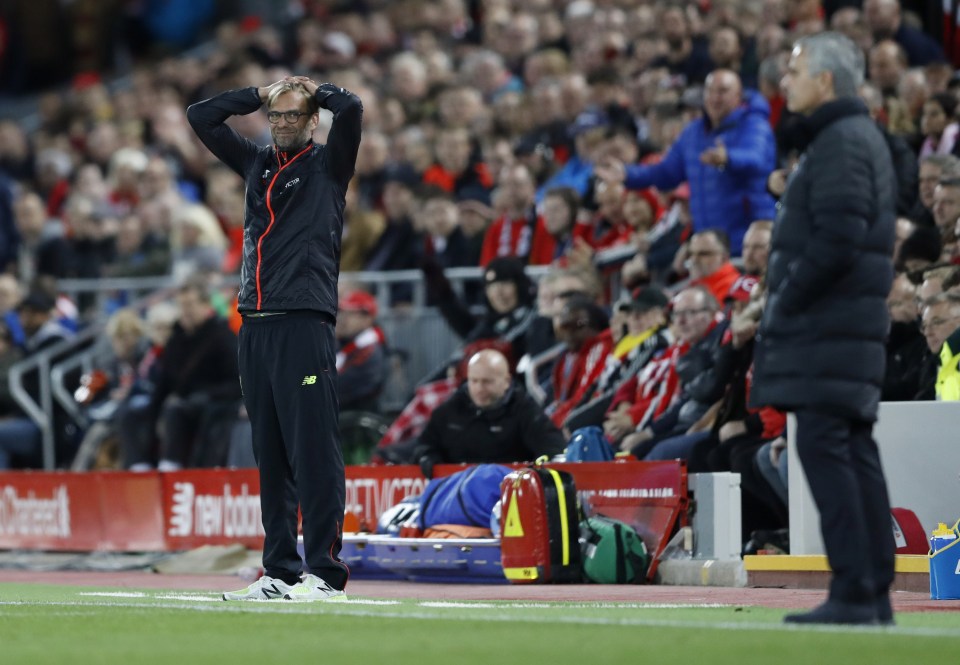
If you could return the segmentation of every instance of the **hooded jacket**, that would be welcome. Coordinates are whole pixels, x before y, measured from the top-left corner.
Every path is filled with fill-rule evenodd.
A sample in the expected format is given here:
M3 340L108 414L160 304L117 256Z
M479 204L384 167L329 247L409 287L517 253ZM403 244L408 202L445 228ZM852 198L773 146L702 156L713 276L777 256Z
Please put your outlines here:
M245 179L244 241L238 309L242 312L300 310L316 310L335 317L337 309L337 289L346 188L353 174L361 135L362 103L356 95L327 82L319 86L315 94L320 106L333 112L333 121L325 146L311 142L295 153L257 145L223 123L231 116L250 114L263 105L256 87L228 91L187 108L187 119L203 143L219 159Z
M767 176L776 168L776 147L773 133L769 123L769 105L760 93L744 91L744 103L732 112L715 128L705 116L689 123L660 162L648 165L631 165L627 167L625 184L630 189L641 189L652 186L666 192L686 181L690 187L690 209L695 232L714 228L724 230L730 238L732 256L739 256L742 251L742 238L751 222L760 219L773 219L775 202L766 189ZM700 163L700 153L716 146L718 140L722 141L728 153L728 163L721 168Z

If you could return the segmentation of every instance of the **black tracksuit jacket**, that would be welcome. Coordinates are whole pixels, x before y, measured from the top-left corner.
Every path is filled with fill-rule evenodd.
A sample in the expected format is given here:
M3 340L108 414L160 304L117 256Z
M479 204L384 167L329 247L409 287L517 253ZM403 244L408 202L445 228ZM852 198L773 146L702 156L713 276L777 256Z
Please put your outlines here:
M262 104L256 87L225 92L187 108L187 119L204 144L214 155L245 179L244 245L238 310L242 312L313 310L336 316L343 211L347 186L352 175L361 136L362 103L357 96L327 82L319 86L316 95L321 107L333 112L334 118L325 146L310 142L296 154L279 151L273 146L262 147L241 136L224 122L232 115L245 115L258 110Z

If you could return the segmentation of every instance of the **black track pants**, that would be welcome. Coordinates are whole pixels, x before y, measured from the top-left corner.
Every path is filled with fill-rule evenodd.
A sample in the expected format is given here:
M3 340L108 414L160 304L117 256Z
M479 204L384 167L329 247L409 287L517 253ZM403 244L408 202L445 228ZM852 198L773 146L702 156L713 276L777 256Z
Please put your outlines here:
M345 495L344 470L339 431L334 326L332 318L324 313L303 311L263 317L245 317L239 336L239 364L244 400L252 428L254 454L259 468L262 516L265 533L263 560L266 575L287 580L297 576L302 568L296 547L298 502L302 512L306 566L336 589L345 588L349 570L339 558Z
M894 561L895 545L891 525L890 503L877 445L872 436L873 424L808 409L797 411L797 450L809 484L812 496L820 514L821 530L828 559L833 572L829 597L846 602L871 602L874 598L885 597L894 578Z

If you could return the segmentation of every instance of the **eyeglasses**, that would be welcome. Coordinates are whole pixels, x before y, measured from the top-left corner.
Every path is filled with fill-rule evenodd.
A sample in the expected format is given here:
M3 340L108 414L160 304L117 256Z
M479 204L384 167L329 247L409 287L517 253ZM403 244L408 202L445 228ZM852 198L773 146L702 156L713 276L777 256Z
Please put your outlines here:
M565 330L575 330L587 327L589 325L589 321L585 319L575 319L571 320L562 320L558 322L558 327Z
M693 316L699 314L711 311L709 308L697 308L699 309L681 310L673 310L672 317L676 319Z
M286 120L288 124L294 124L298 122L301 117L311 115L307 112L293 111L286 111L282 112L276 111L268 111L266 115L268 120L271 124L275 124L279 123L281 116Z
M929 329L942 326L946 324L950 324L954 323L954 319L949 319L936 317L934 318L922 321L921 326L921 330L929 330Z
M716 250L701 250L697 251L690 251L689 254L690 257L707 257L719 254L720 252Z

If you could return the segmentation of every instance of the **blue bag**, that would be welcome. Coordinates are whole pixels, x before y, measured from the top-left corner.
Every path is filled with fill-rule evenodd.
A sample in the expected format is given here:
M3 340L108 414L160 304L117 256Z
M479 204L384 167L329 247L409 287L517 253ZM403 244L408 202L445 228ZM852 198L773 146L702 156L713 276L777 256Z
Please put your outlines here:
M615 453L613 448L607 439L601 427L595 426L590 426L575 430L566 449L566 462L575 462L609 461L614 459Z
M489 528L490 516L494 506L500 498L500 484L504 477L512 471L509 467L493 464L480 464L446 477L431 480L420 499L420 527L425 528L437 524L456 524Z

